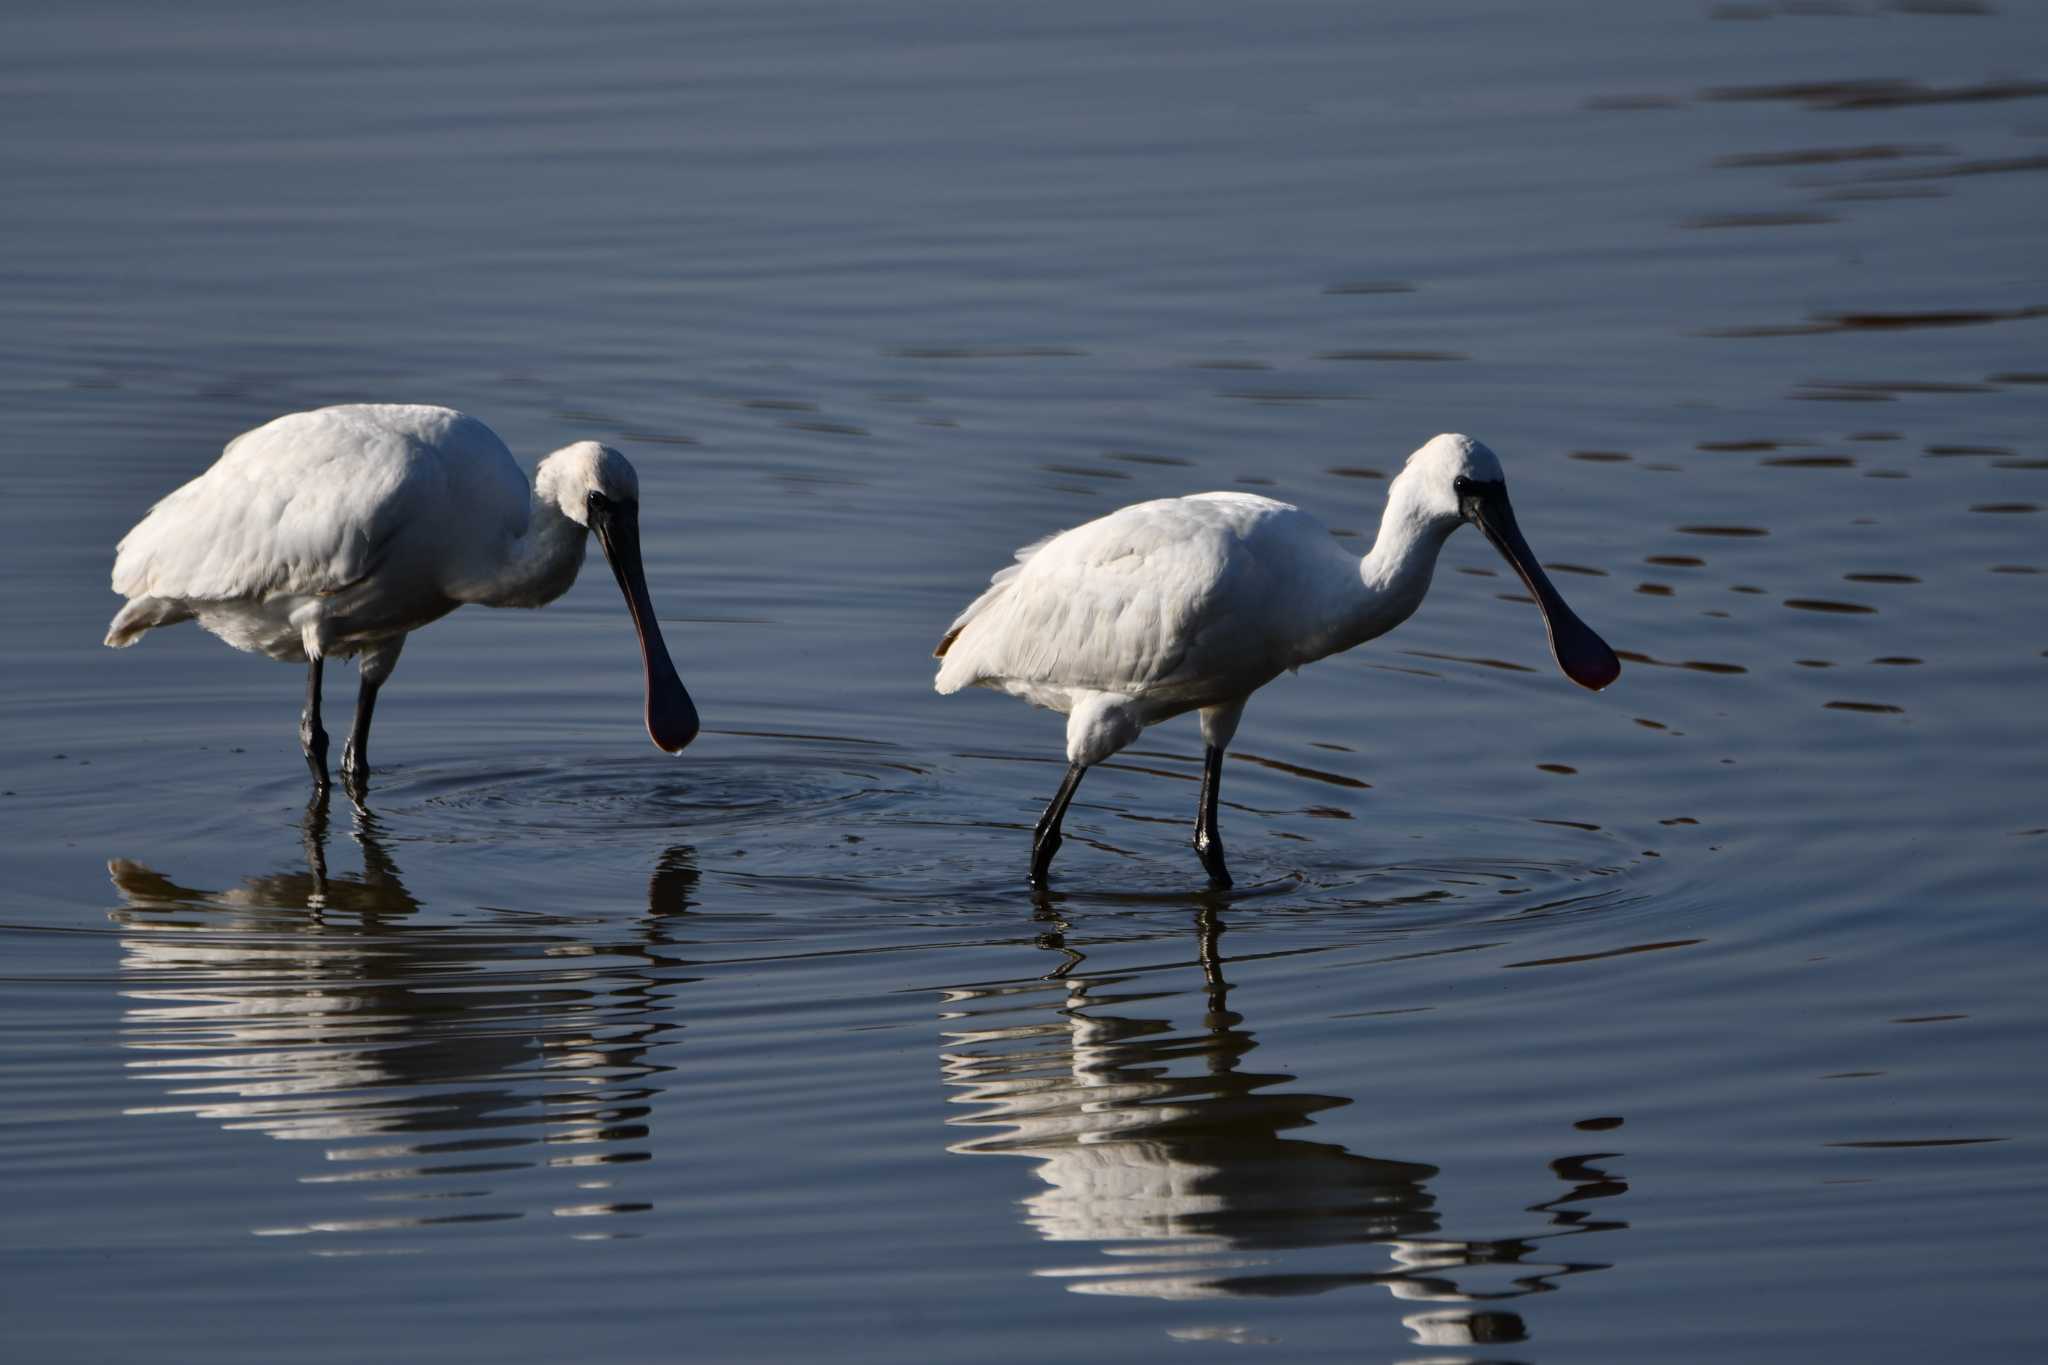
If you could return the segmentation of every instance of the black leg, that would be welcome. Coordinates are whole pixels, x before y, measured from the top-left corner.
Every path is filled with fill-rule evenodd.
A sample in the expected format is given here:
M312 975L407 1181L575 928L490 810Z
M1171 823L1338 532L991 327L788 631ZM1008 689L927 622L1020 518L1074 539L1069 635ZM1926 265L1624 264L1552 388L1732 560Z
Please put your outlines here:
M1060 787L1047 807L1035 829L1030 879L1032 886L1045 886L1050 862L1062 843L1060 827L1067 809L1086 770L1081 764L1071 764Z
M367 761L367 737L381 681L374 681L366 674L362 681L350 732L344 746L341 768L345 791L359 804L366 794L369 771Z
M326 763L328 748L328 737L321 724L320 709L323 659L316 657L310 661L305 707L301 715L300 734L303 751L312 774L316 791L325 791L329 785Z
M1206 747L1201 791L1198 803L1198 816L1193 844L1214 886L1227 888L1233 885L1226 867L1218 823L1218 804L1223 750L1215 745Z

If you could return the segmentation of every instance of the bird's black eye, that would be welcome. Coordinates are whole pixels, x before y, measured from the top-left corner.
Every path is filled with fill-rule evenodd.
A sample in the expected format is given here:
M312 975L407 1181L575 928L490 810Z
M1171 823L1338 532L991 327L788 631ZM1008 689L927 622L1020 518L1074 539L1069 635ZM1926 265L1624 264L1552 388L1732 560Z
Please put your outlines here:
M1464 476L1459 476L1454 479L1454 492L1462 497L1468 494L1472 489L1473 485L1471 480Z

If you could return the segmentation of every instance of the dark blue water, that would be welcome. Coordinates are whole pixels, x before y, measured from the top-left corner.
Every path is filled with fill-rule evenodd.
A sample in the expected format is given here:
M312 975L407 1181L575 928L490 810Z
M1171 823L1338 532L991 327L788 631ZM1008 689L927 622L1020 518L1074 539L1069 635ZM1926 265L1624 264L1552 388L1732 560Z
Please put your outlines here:
M1235 1342L1290 1361L2025 1360L2038 1357L2043 1183L2044 578L2048 24L2031 5L711 6L76 7L11 16L0 52L0 367L11 494L0 506L10 661L0 684L1 1311L21 1360L1193 1360ZM708 731L677 759L646 746L629 622L600 571L543 613L462 611L415 637L380 705L369 807L308 807L295 730L302 678L181 626L120 655L101 649L113 542L233 435L285 410L352 400L445 402L484 417L524 459L595 436L637 463L652 595ZM1221 788L1236 890L1211 894L1187 845L1202 754L1192 720L1155 729L1081 789L1050 897L1023 886L1030 829L1062 766L1060 721L994 695L933 696L930 647L1012 547L1143 497L1242 486L1303 504L1364 547L1398 461L1436 431L1467 430L1502 453L1524 528L1570 601L1628 661L1598 697L1558 678L1519 586L1477 535L1453 538L1425 608L1395 634L1271 685L1249 707ZM330 669L331 725L353 679Z

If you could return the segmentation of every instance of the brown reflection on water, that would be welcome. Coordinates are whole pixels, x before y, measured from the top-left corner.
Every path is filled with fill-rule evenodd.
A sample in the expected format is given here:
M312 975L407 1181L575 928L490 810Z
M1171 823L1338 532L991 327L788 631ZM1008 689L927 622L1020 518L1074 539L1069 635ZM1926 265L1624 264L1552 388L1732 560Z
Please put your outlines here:
M1403 650L1405 655L1448 662L1457 662L1502 671L1533 673L1539 671L1529 666L1491 657L1469 656L1422 650Z
M1864 178L1876 181L1910 181L1967 177L1997 174L2026 173L2048 170L2048 155L2035 154L2013 157L1961 160L1930 167L1897 168L1869 174Z
M304 820L306 869L255 875L224 891L192 888L128 859L110 860L109 875L124 904L109 913L122 932L123 1042L134 1078L164 1090L165 1101L128 1107L129 1116L193 1115L232 1130L321 1145L323 1161L301 1184L345 1186L365 1208L252 1231L269 1237L373 1233L548 1215L575 1218L579 1240L629 1234L592 1230L591 1216L647 1211L649 1203L616 1197L617 1168L650 1159L648 1118L663 1072L654 1052L679 1027L659 986L653 968L671 965L672 922L687 912L697 873L689 848L670 848L651 873L646 917L607 936L589 923L529 915L484 924L423 922L423 906L407 888L373 815L357 811L350 834L363 859L360 876L330 872L327 803L315 803Z
M1816 598L1788 598L1783 600L1782 605L1791 609L1823 613L1853 615L1874 614L1877 609L1864 604Z
M1771 324L1704 329L1696 334L1714 338L1764 338L1862 331L1894 331L1925 328L1950 328L2026 320L2048 315L2048 307L2039 305L2005 310L1953 309L1918 311L1877 311L1811 314L1805 323Z
M1021 1203L1023 1221L1048 1242L1091 1244L1102 1254L1035 1271L1077 1292L1181 1300L1312 1295L1348 1287L1378 1286L1397 1299L1447 1305L1402 1319L1423 1345L1523 1339L1527 1329L1501 1302L1557 1288L1568 1276L1608 1268L1608 1264L1541 1255L1547 1240L1626 1228L1624 1222L1591 1220L1577 1204L1626 1192L1626 1182L1591 1165L1613 1153L1559 1157L1549 1167L1567 1191L1526 1209L1546 1215L1548 1230L1484 1241L1446 1237L1430 1185L1441 1172L1428 1163L1367 1156L1293 1134L1349 1099L1290 1088L1296 1077L1251 1067L1258 1038L1230 1003L1217 911L1197 913L1197 945L1204 979L1199 1019L1182 1029L1167 1015L1184 996L1136 973L1087 975L1066 923L1043 909L1040 945L1062 960L1043 978L946 990L943 1072L954 1102L973 1109L949 1125L984 1132L949 1145L954 1154L1027 1157L1045 1188Z
M1810 211L1777 211L1730 212L1696 215L1681 220L1679 226L1691 230L1701 230L1826 225L1840 221L1836 215Z
M1415 292L1416 285L1399 281L1362 281L1342 281L1326 286L1322 292L1327 295L1368 295L1403 294Z
M1844 110L1893 108L1916 105L2005 101L2048 96L2048 82L2018 79L1994 80L1966 85L1931 87L1909 79L1880 78L1872 79L1830 80L1716 87L1701 91L1700 98L1712 101L1785 101L1801 103L1810 109Z
M1217 397L1261 404L1281 404L1360 401L1366 396L1357 392L1275 388L1271 389L1243 389L1218 391Z
M1471 356L1462 352L1437 350L1362 349L1334 351L1318 353L1317 358L1326 361L1353 362L1445 362L1469 360Z
M1059 359L1085 357L1089 352L1078 348L1058 345L956 345L908 346L888 349L884 353L895 358L912 359L945 360Z
M1167 467L1188 467L1194 462L1185 457L1163 454L1127 451L1108 451L1103 458L1121 462L1148 466Z
M1233 750L1227 755L1230 759L1249 763L1293 776L1351 789L1368 789L1372 784L1354 777L1330 772L1259 755L1243 750Z
M1590 110L1605 112L1628 112L1678 109L1683 106L1684 101L1672 96L1654 93L1620 93L1587 97L1583 106Z
M1947 191L1939 187L1927 185L1867 185L1859 184L1828 190L1821 195L1824 200L1848 202L1882 202L1889 201L1935 199L1946 197Z
M1793 397L1827 396L1831 395L1885 397L1904 395L1934 396L1997 393L1996 386L1974 382L1919 380L1837 380L1815 379L1804 381L1793 393Z
M1617 650L1617 656L1624 660L1650 666L1674 668L1720 675L1741 675L1749 672L1746 666L1732 663L1700 660L1675 661L1662 659L1637 651Z
M1867 144L1858 146L1813 148L1771 152L1723 155L1714 158L1711 164L1717 168L1777 168L1840 164L1850 162L1889 161L1903 158L1951 155L1954 149L1944 144Z
M1770 458L1759 461L1760 466L1771 468L1825 469L1851 468L1855 466L1857 460L1848 456L1786 456Z

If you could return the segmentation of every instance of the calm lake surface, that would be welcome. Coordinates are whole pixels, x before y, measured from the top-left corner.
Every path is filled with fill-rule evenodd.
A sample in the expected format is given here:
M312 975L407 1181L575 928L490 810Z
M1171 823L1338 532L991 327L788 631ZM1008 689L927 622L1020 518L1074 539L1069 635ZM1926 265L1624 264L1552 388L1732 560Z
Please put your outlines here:
M2033 1361L2043 1354L2048 572L2048 14L2030 4L1492 4L345 6L83 4L10 14L0 52L0 390L7 408L0 897L0 1308L13 1361L1200 1361L1236 1347L1282 1361ZM464 610L415 637L380 707L368 809L309 809L295 729L303 676L180 627L119 655L101 648L114 541L235 434L286 410L353 400L441 402L483 416L523 458L595 436L638 464L652 596L708 730L679 758L647 745L630 623L600 562L546 612ZM1202 750L1192 717L1157 728L1081 788L1050 896L1026 890L1029 831L1063 766L1061 720L992 694L933 695L931 646L1012 547L1144 497L1244 486L1305 505L1364 549L1401 458L1438 430L1470 431L1502 453L1525 531L1569 600L1629 661L1601 696L1561 679L1518 583L1477 534L1453 538L1423 611L1395 634L1273 684L1249 708L1221 788L1236 890L1210 894L1188 846ZM327 691L338 746L354 671L333 669Z

